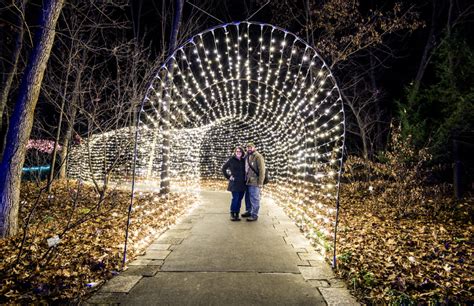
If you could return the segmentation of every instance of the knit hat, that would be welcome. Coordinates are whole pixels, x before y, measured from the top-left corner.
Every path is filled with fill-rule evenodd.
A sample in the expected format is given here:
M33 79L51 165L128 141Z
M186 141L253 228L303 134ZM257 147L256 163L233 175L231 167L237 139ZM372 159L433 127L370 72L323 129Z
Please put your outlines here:
M255 144L252 142L248 142L246 146L247 147L255 147Z

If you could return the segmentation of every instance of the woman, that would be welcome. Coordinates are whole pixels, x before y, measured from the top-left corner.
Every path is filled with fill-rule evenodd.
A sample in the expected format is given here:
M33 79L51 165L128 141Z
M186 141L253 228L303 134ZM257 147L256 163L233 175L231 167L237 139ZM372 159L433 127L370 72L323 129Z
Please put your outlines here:
M234 151L234 155L223 165L222 170L225 177L229 180L228 188L227 190L232 192L232 197L230 209L231 221L240 221L239 215L241 206L241 202L246 190L245 174L245 170L244 151L241 147L236 147Z

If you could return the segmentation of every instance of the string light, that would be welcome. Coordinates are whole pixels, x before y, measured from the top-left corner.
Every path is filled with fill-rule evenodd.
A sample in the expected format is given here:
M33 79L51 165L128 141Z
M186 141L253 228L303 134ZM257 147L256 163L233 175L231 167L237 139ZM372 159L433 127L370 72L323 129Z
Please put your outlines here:
M27 150L34 149L43 153L52 154L52 153L54 149L54 144L55 142L51 140L39 139L29 139L27 145ZM57 151L61 151L62 149L62 145L61 147L58 143L56 147Z
M253 141L259 152L263 154L271 177L271 184L265 188L267 195L284 206L300 227L307 230L309 238L315 241L331 235L334 228L336 201L342 164L342 148L344 141L344 115L341 96L333 76L317 52L292 33L271 25L244 22L223 25L196 35L175 51L155 77L144 100L139 117L136 174L138 179L159 182L162 161L161 150L170 151L169 170L171 185L190 189L198 186L201 179L222 179L221 167L231 154L234 147ZM131 175L132 145L130 139L135 130L128 128L93 136L72 152L69 169L70 175L87 179L101 176L114 163L113 177L129 181ZM168 112L170 147L163 147L163 132L160 127L161 112ZM172 74L166 67L174 66Z

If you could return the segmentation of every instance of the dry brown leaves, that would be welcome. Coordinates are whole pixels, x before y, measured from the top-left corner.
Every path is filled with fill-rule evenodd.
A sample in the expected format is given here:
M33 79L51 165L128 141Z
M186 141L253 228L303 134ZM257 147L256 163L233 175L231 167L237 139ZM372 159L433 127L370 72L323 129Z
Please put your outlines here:
M424 212L397 219L398 209L386 203L380 193L369 192L363 184L343 184L341 199L340 227L338 233L338 273L348 281L349 288L363 301L369 303L427 303L431 302L452 303L473 302L474 280L472 274L474 270L473 253L473 236L472 211L474 202L472 198L456 204L446 196L426 199L434 207L440 207L438 202L445 203L445 210L437 210L437 215L430 215L427 203L417 205ZM380 180L374 190L384 190Z
M78 184L74 181L57 182L51 194L39 193L39 189L32 184L23 184L21 192L20 225L24 228L27 220L31 218L20 255L24 231L14 237L0 240L0 278L1 282L0 303L10 303L77 301L83 296L89 293L93 287L121 271L125 231L130 194L126 191L114 190L108 192L101 203L99 197L92 187ZM131 220L128 244L128 260L132 259L143 250L153 237L173 223L176 219L195 199L187 195L170 194L166 198L150 193L139 193L136 198ZM48 247L47 239L58 236L61 241L54 247Z

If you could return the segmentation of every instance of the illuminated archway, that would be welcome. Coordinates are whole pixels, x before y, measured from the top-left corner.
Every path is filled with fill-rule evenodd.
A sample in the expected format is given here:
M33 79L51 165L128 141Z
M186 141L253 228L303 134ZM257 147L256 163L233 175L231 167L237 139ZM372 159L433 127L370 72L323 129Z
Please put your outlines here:
M93 161L86 165L83 158L91 149L79 148L71 159L69 173L86 179L102 175L108 164L115 162L119 156L123 161L114 173L115 177L129 179L134 168L133 179L152 181L155 186L159 186L164 153L169 152L168 168L171 187L197 189L201 180L222 178L221 166L229 157L233 148L251 141L255 143L259 152L264 155L271 180L264 193L285 207L288 213L316 244L320 245L321 252L334 255L335 233L337 222L339 187L342 166L345 126L342 98L333 75L316 50L292 33L275 26L252 22L241 22L221 25L197 34L175 50L155 75L140 106L134 151L130 142L126 142L127 149L117 152L118 144L123 144L123 139L130 139L131 129L125 129L95 136L88 141L94 152L108 152L103 154L88 154Z
M330 251L332 246L329 242L333 236L337 218L339 183L341 173L345 130L342 98L333 75L317 51L295 35L283 29L271 25L252 22L240 22L217 26L194 36L174 51L156 75L148 90L139 114L138 144L153 144L143 151L150 152L148 161L144 163L137 159L137 172L139 177L158 179L163 162L161 152L170 152L169 166L171 185L185 182L185 186L195 186L202 178L222 178L221 166L230 155L234 147L252 141L264 156L273 183L266 189L268 194L284 205L300 227L305 228L309 237L320 244L323 251ZM163 132L169 134L169 144L160 141L163 137ZM152 139L148 138L150 134L156 135Z

